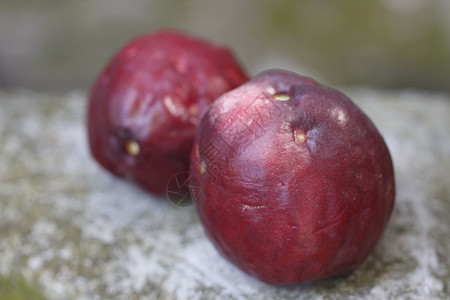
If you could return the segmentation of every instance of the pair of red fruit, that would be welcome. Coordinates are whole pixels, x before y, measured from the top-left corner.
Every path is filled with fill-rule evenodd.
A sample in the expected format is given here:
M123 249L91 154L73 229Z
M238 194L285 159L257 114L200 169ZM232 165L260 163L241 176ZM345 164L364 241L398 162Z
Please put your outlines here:
M195 206L207 234L221 254L243 271L265 282L273 284L297 283L331 276L350 271L362 263L373 249L387 223L394 205L395 190L392 161L384 140L370 119L346 96L311 79L284 70L269 70L249 79L228 49L173 30L163 30L136 38L126 45L113 57L93 87L88 108L88 132L90 148L95 159L113 174L133 180L151 193L164 195L169 180L177 173L190 170L194 186L200 187Z

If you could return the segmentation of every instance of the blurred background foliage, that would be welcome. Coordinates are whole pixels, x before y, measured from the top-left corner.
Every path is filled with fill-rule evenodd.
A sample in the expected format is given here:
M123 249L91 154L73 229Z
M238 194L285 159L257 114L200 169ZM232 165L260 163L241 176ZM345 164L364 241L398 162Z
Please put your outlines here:
M95 78L112 54L126 42L137 35L165 27L181 29L232 48L251 75L268 68L284 68L308 75L328 84L343 85L362 85L390 88L411 88L446 91L450 91L450 0L276 0L197 0L189 1L167 0L89 0L67 1L41 0L0 0L0 88L27 88L37 90L68 90L76 88L89 88Z

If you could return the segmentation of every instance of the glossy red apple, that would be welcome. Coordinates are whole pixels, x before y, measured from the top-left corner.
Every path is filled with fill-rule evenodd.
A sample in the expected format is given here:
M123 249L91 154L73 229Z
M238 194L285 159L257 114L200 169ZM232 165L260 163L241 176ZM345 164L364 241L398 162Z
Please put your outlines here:
M192 154L192 185L201 189L196 200L196 207L207 234L217 248L228 260L247 273L271 284L297 283L327 277L352 270L363 262L373 249L388 222L394 203L395 190L392 161L387 147L380 133L366 115L348 98L338 91L318 84L314 80L281 70L270 70L261 74L245 84L225 94L215 101L199 125Z
M148 191L157 194L165 193L168 180L176 173L188 170L190 154L195 130L201 117L212 102L223 93L245 82L248 78L228 49L177 31L169 30L162 30L157 32L141 36L131 41L118 51L97 79L89 98L87 125L90 149L94 158L105 168L116 175L132 179Z

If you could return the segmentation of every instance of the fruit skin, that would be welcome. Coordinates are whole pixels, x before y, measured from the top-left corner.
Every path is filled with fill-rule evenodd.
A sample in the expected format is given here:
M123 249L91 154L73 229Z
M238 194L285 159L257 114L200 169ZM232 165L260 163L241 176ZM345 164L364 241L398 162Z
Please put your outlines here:
M89 98L87 118L87 127L90 149L93 156L101 165L115 175L131 179L150 192L157 194L163 194L171 177L179 172L188 171L190 154L195 130L201 117L213 101L223 93L245 82L249 79L228 49L175 30L166 29L135 38L119 50L109 62L94 84Z
M362 263L371 252L387 224L394 204L395 190L392 161L384 140L369 118L346 96L338 91L321 85L311 79L282 70L268 70L236 89L225 94L214 102L198 127L191 159L192 185L202 189L196 200L196 207L207 234L221 254L245 272L267 283L274 284L298 283L331 276L350 271Z

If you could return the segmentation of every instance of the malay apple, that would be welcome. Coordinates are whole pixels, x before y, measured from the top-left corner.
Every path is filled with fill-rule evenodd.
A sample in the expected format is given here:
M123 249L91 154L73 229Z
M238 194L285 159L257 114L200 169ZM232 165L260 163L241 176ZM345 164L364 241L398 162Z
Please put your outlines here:
M216 99L198 126L191 159L191 186L199 188L195 201L198 214L208 236L223 256L245 272L267 283L274 284L298 283L331 276L353 270L365 260L374 248L389 220L394 203L395 191L393 167L390 154L383 138L373 123L363 111L343 93L322 85L311 79L284 70L269 70Z
M165 29L137 37L122 47L112 58L96 80L89 97L87 120L87 127L90 149L93 156L101 165L115 175L131 179L150 192L157 194L163 194L171 177L180 172L188 172L189 160L195 130L201 117L212 102L223 93L247 81L247 76L229 49L179 31Z

